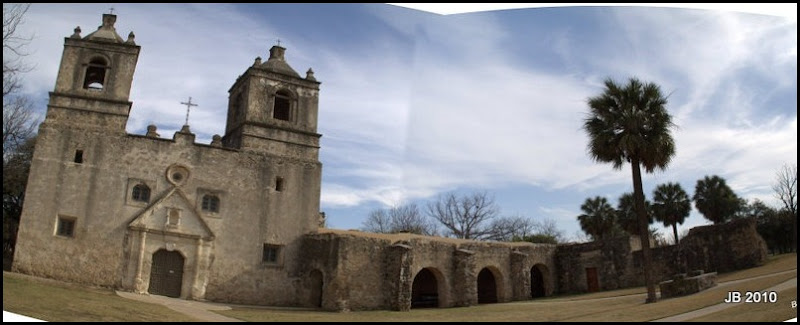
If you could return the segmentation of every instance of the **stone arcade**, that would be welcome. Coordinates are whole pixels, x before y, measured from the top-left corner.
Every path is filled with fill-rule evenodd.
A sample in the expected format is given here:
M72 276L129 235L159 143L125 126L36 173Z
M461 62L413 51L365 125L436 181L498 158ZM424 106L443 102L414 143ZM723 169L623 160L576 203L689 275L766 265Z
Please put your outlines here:
M170 138L161 138L153 124L144 135L128 134L125 129L132 105L129 96L140 49L131 32L125 40L115 30L116 15L103 14L101 27L84 37L78 27L66 40L54 90L50 94L46 117L39 129L16 246L13 270L34 275L137 292L192 299L263 305L320 307L327 310L374 309L408 310L413 307L448 307L531 299L559 292L577 292L642 284L631 253L636 245L616 245L617 258L600 258L615 252L599 251L605 244L562 245L483 242L404 234L386 235L319 228L321 169L317 123L320 84L310 68L302 78L285 60L285 47L273 46L266 61L257 58L230 87L225 136L214 136L210 144L199 144L187 124Z

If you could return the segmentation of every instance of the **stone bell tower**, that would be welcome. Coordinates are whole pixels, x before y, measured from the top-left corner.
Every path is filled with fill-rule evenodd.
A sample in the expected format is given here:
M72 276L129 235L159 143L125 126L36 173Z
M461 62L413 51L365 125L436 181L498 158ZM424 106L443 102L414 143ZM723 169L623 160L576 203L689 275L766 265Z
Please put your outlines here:
M93 32L82 38L80 27L76 27L73 34L66 39L54 91L50 93L50 98L45 124L52 126L56 125L99 130L116 133L125 133L125 128L132 104L129 99L134 71L137 63L140 47L135 44L133 31L125 41L118 35L114 26L117 16L112 14L103 14L102 25Z
M304 79L287 63L284 56L286 48L275 45L270 50L270 58L264 63L260 57L236 81L229 91L229 104L225 135L222 143L228 147L262 152L314 161L318 160L319 140L321 135L317 133L318 104L320 83L315 80L313 71L309 68Z

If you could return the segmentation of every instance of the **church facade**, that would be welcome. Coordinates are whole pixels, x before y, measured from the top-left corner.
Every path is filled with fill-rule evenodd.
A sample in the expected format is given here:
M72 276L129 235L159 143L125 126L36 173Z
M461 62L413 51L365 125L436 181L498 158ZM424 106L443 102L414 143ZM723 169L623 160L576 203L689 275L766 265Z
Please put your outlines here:
M132 106L129 95L140 48L135 42L133 33L123 40L114 29L116 15L104 14L99 30L82 37L79 28L66 40L55 88L50 94L46 118L39 128L15 255L14 268L22 272L72 281L186 298L226 300L240 296L266 304L287 304L285 293L294 291L301 236L318 228L321 167L318 157L320 135L316 132L319 85L311 71L302 78L284 60L284 48L273 47L266 62L256 61L233 83L225 136L215 136L211 144L197 144L187 124L170 139L160 137L153 125L145 135L126 134L125 127Z
M161 137L153 124L144 135L127 133L125 129L132 106L129 96L140 49L132 32L124 40L115 30L116 15L103 14L101 27L84 37L78 27L66 40L54 90L50 94L45 121L40 126L29 177L12 268L16 272L128 291L190 299L261 305L318 307L326 310L407 309L418 307L449 307L533 299L561 292L579 292L642 285L631 244L564 246L546 244L486 242L404 234L374 234L321 228L320 197L322 164L319 160L318 110L320 85L310 68L302 77L287 62L284 47L272 46L268 60L257 58L230 87L225 135L215 135L210 144L197 143L188 124L169 138ZM663 275L671 275L667 264Z

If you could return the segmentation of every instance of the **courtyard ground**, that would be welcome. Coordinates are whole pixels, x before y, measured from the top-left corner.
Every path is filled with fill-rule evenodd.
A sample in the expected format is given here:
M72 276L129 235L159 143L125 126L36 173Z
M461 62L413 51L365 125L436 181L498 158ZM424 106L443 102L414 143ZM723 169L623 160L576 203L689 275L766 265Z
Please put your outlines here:
M300 309L244 306L204 303L162 297L119 293L106 289L85 287L10 273L3 274L3 310L51 321L212 321L326 321L339 322L362 321L633 321L669 320L674 321L780 321L796 317L796 309L792 309L790 303L796 300L797 254L787 254L771 258L764 266L720 275L718 286L694 295L662 300L654 304L644 304L644 288L634 288L588 294L552 297L530 301L483 305L459 308L421 309L408 312L370 311L339 313ZM741 304L722 304L729 291L762 291L774 290L779 294L777 303Z

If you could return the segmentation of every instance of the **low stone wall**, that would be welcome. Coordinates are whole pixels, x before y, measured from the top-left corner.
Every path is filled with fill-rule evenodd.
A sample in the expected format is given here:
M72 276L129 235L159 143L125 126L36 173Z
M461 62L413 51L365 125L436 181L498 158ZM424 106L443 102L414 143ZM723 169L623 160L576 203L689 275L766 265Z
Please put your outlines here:
M664 281L659 284L661 296L661 299L687 295L699 292L707 289L716 286L717 276L717 272L707 273L703 273L703 271L695 271L697 275L689 277L684 273L677 275L671 280Z

